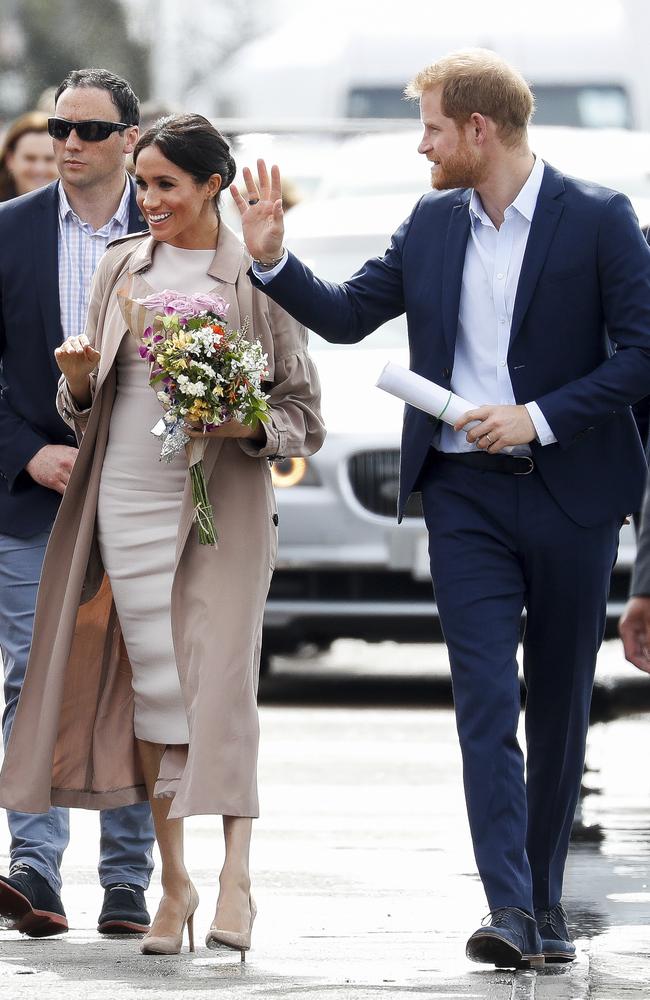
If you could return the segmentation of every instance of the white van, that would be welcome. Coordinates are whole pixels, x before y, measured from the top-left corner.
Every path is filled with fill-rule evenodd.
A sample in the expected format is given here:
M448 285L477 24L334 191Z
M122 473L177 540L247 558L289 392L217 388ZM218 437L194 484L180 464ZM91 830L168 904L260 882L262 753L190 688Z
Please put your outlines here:
M328 119L417 117L417 105L403 100L403 87L418 69L454 49L478 46L495 49L522 72L535 90L537 105L535 120L537 124L650 129L650 86L647 50L650 33L650 4L643 0L545 0L544 4L496 0L492 3L466 0L455 11L429 0L424 5L416 0L403 0L399 5L374 2L370 18L365 5L332 1L326 6L306 4L302 14L244 48L227 63L227 70L214 88L215 116L249 116L270 121L299 120L315 123Z

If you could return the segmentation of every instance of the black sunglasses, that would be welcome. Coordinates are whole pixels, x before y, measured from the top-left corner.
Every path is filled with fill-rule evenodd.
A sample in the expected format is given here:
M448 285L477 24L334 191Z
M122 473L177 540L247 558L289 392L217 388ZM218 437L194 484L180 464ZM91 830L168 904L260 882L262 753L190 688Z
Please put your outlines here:
M121 132L130 126L124 123L99 120L71 121L62 118L50 117L48 121L48 132L51 137L58 140L67 140L73 128L76 132L79 139L85 142L96 142L105 141L113 132Z

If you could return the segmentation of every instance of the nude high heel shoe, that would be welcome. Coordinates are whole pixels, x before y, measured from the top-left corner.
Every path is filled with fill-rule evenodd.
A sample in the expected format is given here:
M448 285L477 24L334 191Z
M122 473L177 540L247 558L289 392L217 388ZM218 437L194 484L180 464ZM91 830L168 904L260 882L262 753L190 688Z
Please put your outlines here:
M141 951L144 954L173 955L181 953L183 935L186 924L187 925L189 941L189 950L192 954L195 950L194 941L194 915L199 903L199 897L192 883L189 883L189 900L187 910L180 930L177 934L164 936L160 935L155 935L150 932L145 935L141 943Z
M249 899L250 913L250 920L247 932L241 933L228 931L219 929L213 924L210 928L205 941L207 947L212 950L226 949L240 951L241 962L245 962L246 951L250 950L252 929L257 911L256 905L251 895Z

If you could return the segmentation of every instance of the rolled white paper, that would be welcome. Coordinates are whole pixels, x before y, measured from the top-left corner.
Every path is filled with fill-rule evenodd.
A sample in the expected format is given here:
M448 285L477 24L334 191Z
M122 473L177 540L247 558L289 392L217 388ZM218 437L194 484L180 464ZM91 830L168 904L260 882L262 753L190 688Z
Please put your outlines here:
M420 375L391 362L387 362L375 385L416 408L417 408L452 426L467 412L477 408L476 404L468 401ZM480 421L473 421L464 428L464 432L477 425ZM507 454L513 451L513 447L506 447L501 450Z
M375 385L380 388L422 411L430 414L452 426L468 411L477 408L474 404L456 395L452 392L399 365L389 362L385 366Z

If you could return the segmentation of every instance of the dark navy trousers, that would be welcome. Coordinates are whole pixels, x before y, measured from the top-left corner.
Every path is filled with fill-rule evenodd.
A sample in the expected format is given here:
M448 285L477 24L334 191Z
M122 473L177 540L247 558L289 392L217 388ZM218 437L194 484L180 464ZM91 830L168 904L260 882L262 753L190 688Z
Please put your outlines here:
M517 906L531 912L535 908L550 908L560 901L571 827L581 782L596 655L603 638L610 573L616 557L620 521L612 521L589 528L579 526L561 510L536 471L524 476L477 470L439 458L433 451L421 479L424 512L430 539L431 571L442 628L449 650L457 725L462 753L465 794L475 856L490 908ZM525 713L526 763L517 739L520 699L516 656L523 609L527 612L522 656L527 693Z

